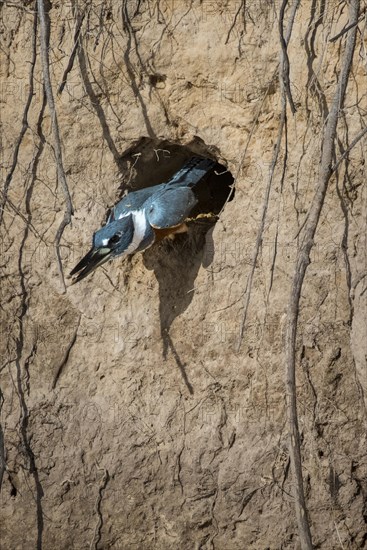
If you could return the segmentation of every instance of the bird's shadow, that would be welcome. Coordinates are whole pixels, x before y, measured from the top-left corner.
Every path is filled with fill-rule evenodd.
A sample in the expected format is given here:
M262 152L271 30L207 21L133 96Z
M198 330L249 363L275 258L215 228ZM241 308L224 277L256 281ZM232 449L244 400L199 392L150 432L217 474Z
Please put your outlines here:
M160 325L163 350L162 349L163 358L167 360L168 352L170 351L179 369L185 384L191 395L194 391L187 374L187 363L180 356L170 334L170 328L175 319L185 311L193 299L195 281L200 267L204 262L206 267L211 261L208 255L213 249L211 225L202 223L190 227L188 234L176 235L173 241L168 239L146 251L143 258L146 269L153 270L159 285L159 303Z

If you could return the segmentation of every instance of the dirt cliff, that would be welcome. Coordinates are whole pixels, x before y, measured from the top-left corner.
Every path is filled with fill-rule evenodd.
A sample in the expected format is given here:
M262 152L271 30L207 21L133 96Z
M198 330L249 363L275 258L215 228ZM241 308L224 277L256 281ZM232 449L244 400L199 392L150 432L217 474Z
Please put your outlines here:
M179 549L257 550L305 547L297 514L300 502L291 451L300 444L304 496L313 546L322 550L367 548L367 456L366 452L367 352L366 232L367 226L366 152L367 68L366 3L313 0L309 2L151 0L39 2L47 12L41 26L35 1L1 3L2 208L1 221L1 404L0 463L2 472L0 542L3 549ZM158 245L125 261L111 262L77 285L63 287L55 251L55 240L66 210L68 188L75 213L61 235L58 252L66 275L89 249L93 232L105 221L106 212L125 191L165 181L192 154L216 159L235 177L235 194L208 233L194 223L188 234ZM294 285L323 177L322 163L328 152L328 133L333 115L337 116L324 197L298 302L295 348L296 390L299 439L290 438L292 339L289 332ZM55 120L44 92L45 72L41 45L46 46L67 188L63 182L55 135ZM339 98L348 49L353 45L345 95ZM354 25L353 9L359 9Z

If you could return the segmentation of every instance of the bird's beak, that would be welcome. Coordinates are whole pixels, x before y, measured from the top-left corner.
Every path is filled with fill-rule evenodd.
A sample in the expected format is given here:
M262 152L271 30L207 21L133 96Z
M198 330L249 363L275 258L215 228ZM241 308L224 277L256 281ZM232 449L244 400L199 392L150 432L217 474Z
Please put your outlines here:
M107 261L110 257L112 252L110 248L104 247L106 248L92 248L82 259L69 274L69 277L73 278L71 284L75 284L83 279L97 268Z

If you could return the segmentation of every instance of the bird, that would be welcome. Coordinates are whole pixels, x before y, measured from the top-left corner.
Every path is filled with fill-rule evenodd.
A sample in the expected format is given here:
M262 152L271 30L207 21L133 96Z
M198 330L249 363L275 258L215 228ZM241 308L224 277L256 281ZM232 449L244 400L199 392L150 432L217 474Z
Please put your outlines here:
M188 230L187 221L199 201L200 182L212 171L217 162L209 158L191 157L167 182L130 192L113 207L107 219L106 224L94 233L91 249L70 272L71 284L79 282L108 260L131 255L144 250L165 238Z

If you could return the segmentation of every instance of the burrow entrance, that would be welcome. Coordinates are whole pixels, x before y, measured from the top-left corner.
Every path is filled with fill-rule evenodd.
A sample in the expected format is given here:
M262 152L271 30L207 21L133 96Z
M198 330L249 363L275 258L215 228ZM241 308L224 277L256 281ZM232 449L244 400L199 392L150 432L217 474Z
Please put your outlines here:
M216 160L217 164L204 180L211 193L202 193L202 197L199 197L199 203L192 215L202 212L211 212L216 215L220 213L225 204L234 198L234 191L232 187L234 178L225 165L218 161L220 157L219 151L212 147L208 147L200 138L196 138L186 146L179 145L165 140L161 141L143 137L127 151L120 160L120 166L124 175L120 189L119 201L126 190L129 192L163 183L176 173L190 157L196 156Z

